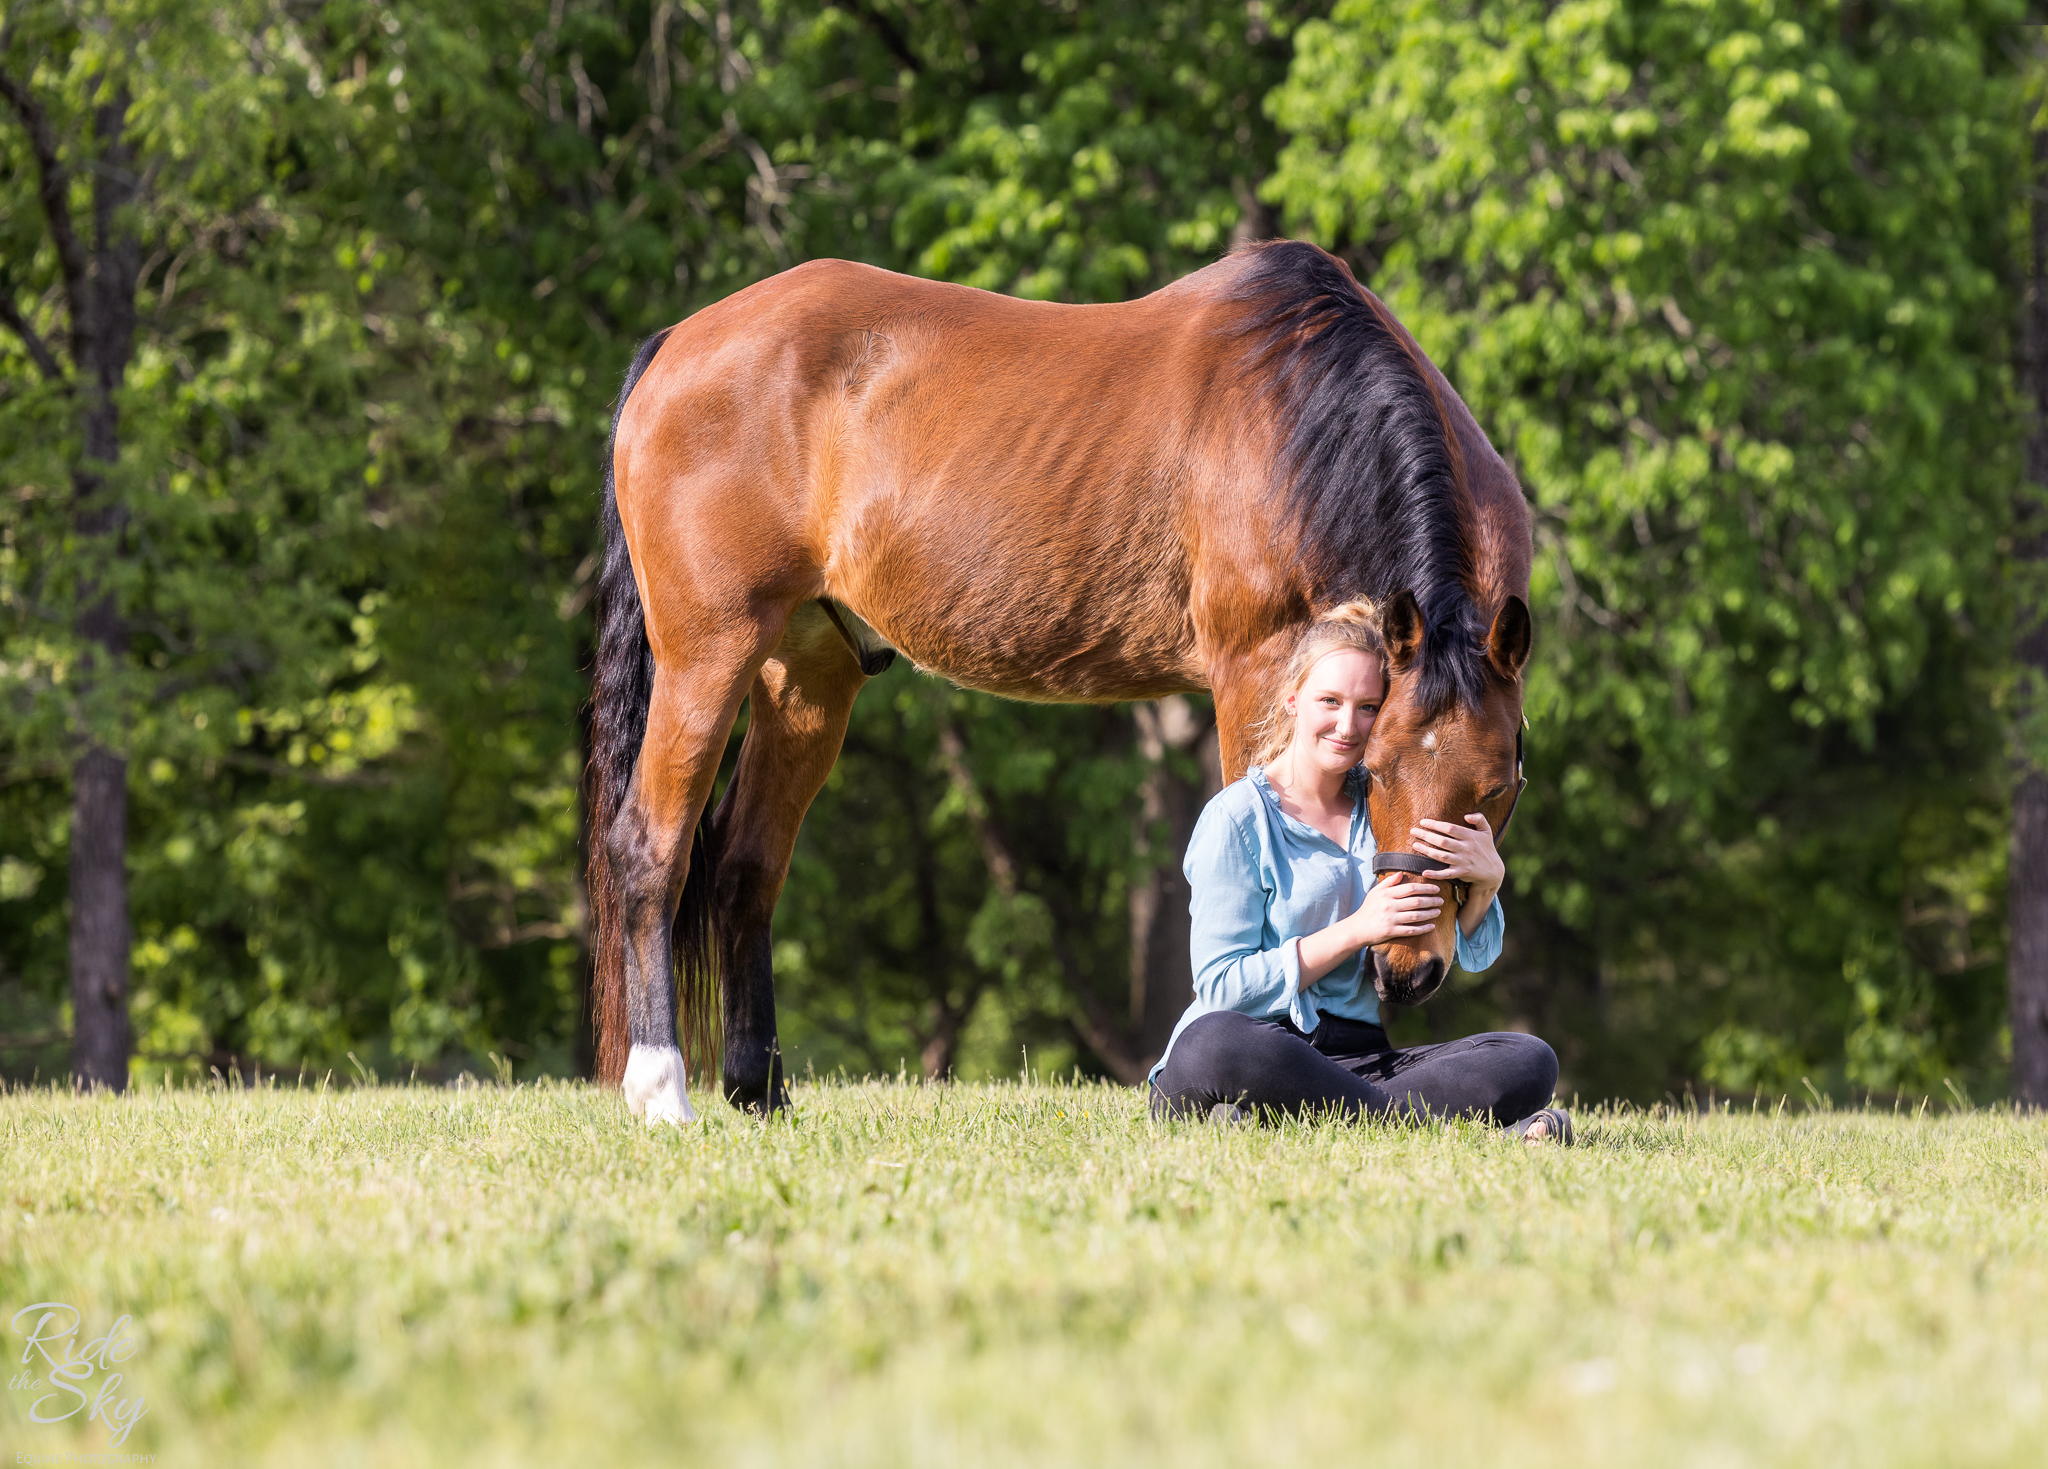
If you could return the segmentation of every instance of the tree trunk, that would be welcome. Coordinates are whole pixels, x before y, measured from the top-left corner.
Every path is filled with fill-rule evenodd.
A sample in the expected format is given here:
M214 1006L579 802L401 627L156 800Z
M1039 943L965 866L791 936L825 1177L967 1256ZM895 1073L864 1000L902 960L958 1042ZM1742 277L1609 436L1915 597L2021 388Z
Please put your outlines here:
M82 442L73 475L72 527L82 556L75 629L82 651L74 681L74 794L70 858L70 964L74 1006L73 1073L78 1086L125 1088L131 1042L128 1019L129 935L126 877L126 758L107 743L106 714L95 710L95 692L126 660L129 636L106 573L123 553L124 517L119 486L110 479L119 457L119 393L134 353L142 250L132 212L141 197L142 181L125 127L130 98L125 85L110 85L93 113L91 231L89 240L72 213L72 168L47 110L32 89L33 66L24 78L0 69L0 94L20 117L37 170L47 232L63 277ZM54 355L9 301L5 323L22 336L45 378L66 381Z
M957 1010L942 1000L937 1005L932 1031L920 1049L921 1069L925 1079L935 1081L948 1079L952 1072L968 1012Z
M2009 880L2009 994L2013 1049L2012 1091L2016 1103L2039 1107L2048 1106L2048 782L2037 769L2031 769L2019 783L2014 795Z
M2048 1106L2048 777L2023 747L2013 800L2008 895L2008 974L2013 1053L2013 1096L2021 1105ZM2048 129L2033 135L2034 167L2031 213L2033 256L2023 312L2021 382L2033 415L2026 456L2026 479L2016 517L2015 554L2023 596L2018 661L2027 711L2048 687L2048 609L2041 595L2042 574L2048 570L2048 516L2039 500L2048 492L2048 208L2043 205L2042 188L2048 177Z
M131 1043L128 1014L129 938L125 864L126 760L94 744L79 757L73 767L74 797L70 850L70 963L74 1012L72 1068L75 1084L84 1088L125 1089Z
M1155 764L1142 789L1139 850L1148 853L1155 832L1165 823L1164 849L1146 881L1130 894L1130 1049L1149 1066L1162 1053L1173 1028L1192 999L1189 909L1191 894L1180 864L1203 806L1221 787L1214 718L1183 697L1174 696L1134 707L1141 751ZM1198 755L1203 771L1198 782L1184 778L1169 758L1169 752Z
M132 1041L128 1016L130 938L126 878L126 759L89 727L92 684L118 670L127 655L129 634L111 591L101 589L103 577L81 577L77 631L88 655L77 683L84 727L77 732L70 862L71 901L70 962L74 1008L73 1072L76 1085L124 1090ZM141 248L127 213L140 190L133 153L124 136L128 97L124 87L95 111L94 238L86 269L71 285L73 348L82 413L82 453L74 478L73 522L81 546L107 566L122 554L124 519L118 490L107 478L119 459L119 391L133 355Z

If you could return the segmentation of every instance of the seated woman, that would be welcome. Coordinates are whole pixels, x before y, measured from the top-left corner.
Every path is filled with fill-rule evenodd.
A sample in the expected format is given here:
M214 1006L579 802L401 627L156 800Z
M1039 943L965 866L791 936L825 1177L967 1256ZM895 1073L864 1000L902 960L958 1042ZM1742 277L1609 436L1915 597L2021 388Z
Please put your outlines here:
M1207 805L1191 839L1184 868L1192 889L1192 950L1195 997L1151 1075L1153 1115L1171 1117L1322 1113L1485 1117L1533 1142L1572 1139L1568 1114L1549 1105L1559 1072L1555 1055L1542 1039L1500 1031L1435 1045L1395 1049L1382 1025L1366 954L1377 943L1430 933L1442 912L1443 887L1394 872L1375 886L1370 869L1376 849L1366 809L1367 787L1359 762L1386 689L1385 654L1371 603L1353 602L1336 609L1306 629L1281 681L1281 700L1265 724L1260 762ZM1505 872L1485 817L1474 812L1463 827L1431 820L1414 829L1415 850L1437 860L1436 879L1469 883L1468 898L1457 916L1456 958L1467 971L1484 970L1500 953L1505 922L1496 896Z

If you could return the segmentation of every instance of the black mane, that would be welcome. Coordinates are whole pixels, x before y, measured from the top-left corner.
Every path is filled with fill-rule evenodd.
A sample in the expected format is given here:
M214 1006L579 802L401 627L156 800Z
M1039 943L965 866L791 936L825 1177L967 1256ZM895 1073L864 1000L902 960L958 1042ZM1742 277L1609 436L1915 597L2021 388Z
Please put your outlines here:
M1295 522L1315 605L1323 608L1364 594L1381 605L1403 589L1415 593L1426 628L1416 691L1419 705L1431 717L1457 702L1476 708L1486 688L1485 627L1468 591L1473 568L1459 518L1457 460L1436 396L1412 355L1378 315L1341 262L1306 242L1283 242L1257 247L1228 297L1249 307L1234 326L1266 373L1287 423L1278 487Z

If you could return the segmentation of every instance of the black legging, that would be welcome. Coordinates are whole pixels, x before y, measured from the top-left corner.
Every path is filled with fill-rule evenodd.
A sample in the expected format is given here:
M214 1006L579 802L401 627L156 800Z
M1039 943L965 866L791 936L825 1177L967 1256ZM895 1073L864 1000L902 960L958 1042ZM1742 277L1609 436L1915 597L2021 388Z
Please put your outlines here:
M1441 1044L1395 1049L1381 1026L1327 1016L1309 1037L1286 1019L1262 1020L1223 1010L1194 1019L1173 1045L1166 1067L1153 1083L1151 1108L1157 1118L1204 1116L1218 1103L1241 1103L1257 1112L1484 1117L1504 1126L1527 1117L1550 1102L1558 1076L1556 1055L1541 1038L1514 1032L1489 1032Z

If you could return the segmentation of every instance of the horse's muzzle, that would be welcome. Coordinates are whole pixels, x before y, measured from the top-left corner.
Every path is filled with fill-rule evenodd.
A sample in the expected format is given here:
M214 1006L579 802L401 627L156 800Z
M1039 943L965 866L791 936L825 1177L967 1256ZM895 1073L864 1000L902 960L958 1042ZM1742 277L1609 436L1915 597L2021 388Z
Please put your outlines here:
M1373 979L1376 992L1383 1003L1413 1006L1423 1004L1441 987L1448 973L1448 966L1441 958L1423 953L1405 977L1396 974L1385 953L1375 950L1372 954Z

